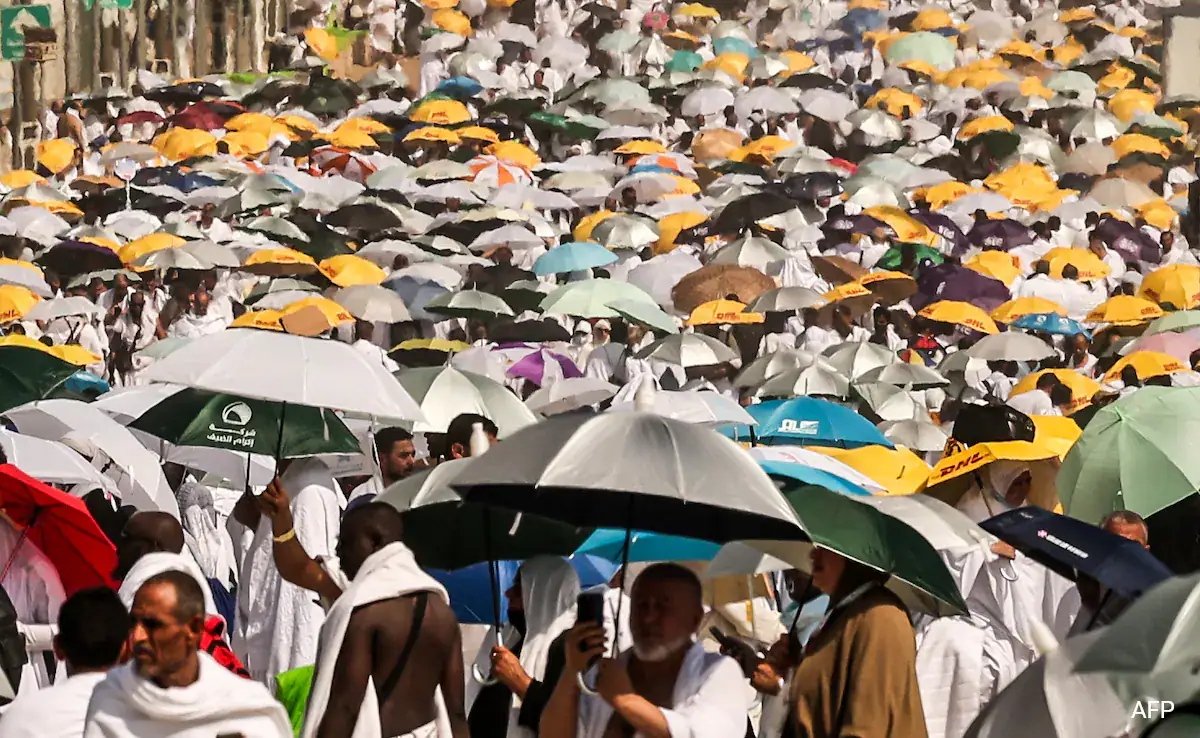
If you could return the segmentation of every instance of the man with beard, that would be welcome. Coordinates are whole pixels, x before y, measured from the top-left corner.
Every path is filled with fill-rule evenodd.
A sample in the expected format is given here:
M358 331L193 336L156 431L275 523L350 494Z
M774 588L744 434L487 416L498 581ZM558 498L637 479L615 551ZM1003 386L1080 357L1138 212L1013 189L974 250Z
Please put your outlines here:
M692 572L675 564L656 564L643 571L633 584L630 618L634 647L614 659L603 658L594 670L587 665L603 655L605 635L602 625L580 624L568 631L565 647L565 669L542 716L539 734L559 738L669 738L676 735L697 738L729 738L746 734L748 712L752 698L740 666L730 657L707 652L695 639L703 614L701 583ZM577 678L586 671L599 692L595 696L582 694Z

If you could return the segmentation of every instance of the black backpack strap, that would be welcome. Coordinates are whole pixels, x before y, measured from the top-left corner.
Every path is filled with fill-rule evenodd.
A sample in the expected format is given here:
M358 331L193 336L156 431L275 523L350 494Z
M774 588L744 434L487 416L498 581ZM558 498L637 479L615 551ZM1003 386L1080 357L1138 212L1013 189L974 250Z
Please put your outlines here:
M414 606L412 622L408 636L395 667L384 682L376 689L381 698L391 692L395 687L403 673L418 639L427 607L429 592L423 591L417 595Z

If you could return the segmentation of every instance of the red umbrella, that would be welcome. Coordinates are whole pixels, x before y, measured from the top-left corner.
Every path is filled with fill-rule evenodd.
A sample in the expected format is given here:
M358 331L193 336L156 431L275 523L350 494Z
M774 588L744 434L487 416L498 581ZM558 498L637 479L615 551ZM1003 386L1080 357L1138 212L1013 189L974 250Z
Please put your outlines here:
M19 541L0 571L0 584L4 580L22 543L27 540L43 552L55 567L68 596L81 589L99 586L117 587L110 576L116 564L116 550L92 517L83 501L31 478L12 465L0 465L0 511L21 533Z
M164 118L157 113L150 111L136 111L119 117L116 121L117 125L150 123L159 124L163 122Z
M174 126L188 128L204 130L212 130L223 128L227 119L239 113L239 107L229 103L219 102L221 103L198 102L190 105L172 117L171 121Z
M377 170L369 161L350 150L334 146L326 146L314 150L310 155L310 159L314 166L323 174L334 172L350 180L361 184L365 184L366 179Z

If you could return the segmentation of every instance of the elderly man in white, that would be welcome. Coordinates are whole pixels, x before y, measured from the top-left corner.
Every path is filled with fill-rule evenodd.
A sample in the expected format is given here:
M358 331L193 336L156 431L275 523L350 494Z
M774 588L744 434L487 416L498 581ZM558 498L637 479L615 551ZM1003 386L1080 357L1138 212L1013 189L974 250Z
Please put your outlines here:
M587 664L604 653L605 631L599 623L579 623L568 632L565 647L566 666L541 719L540 734L560 738L602 738L635 734L641 738L736 738L745 734L752 694L738 664L729 657L707 652L695 639L703 614L701 585L693 573L675 564L657 564L646 569L633 584L630 620L634 646L615 659L603 659L590 671ZM596 684L598 695L583 694L577 677L587 669L587 682Z

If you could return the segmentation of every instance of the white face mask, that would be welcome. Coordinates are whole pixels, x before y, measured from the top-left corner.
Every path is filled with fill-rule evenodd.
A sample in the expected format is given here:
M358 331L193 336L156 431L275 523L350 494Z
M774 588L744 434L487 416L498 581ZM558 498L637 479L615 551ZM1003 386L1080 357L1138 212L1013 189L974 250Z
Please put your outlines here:
M572 344L576 346L581 346L588 342L589 337L590 339L590 334L582 333L578 333L573 335L572 340Z

